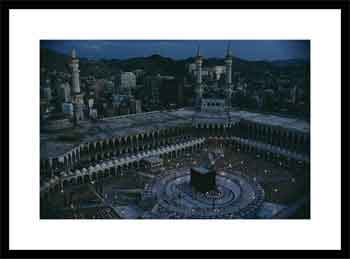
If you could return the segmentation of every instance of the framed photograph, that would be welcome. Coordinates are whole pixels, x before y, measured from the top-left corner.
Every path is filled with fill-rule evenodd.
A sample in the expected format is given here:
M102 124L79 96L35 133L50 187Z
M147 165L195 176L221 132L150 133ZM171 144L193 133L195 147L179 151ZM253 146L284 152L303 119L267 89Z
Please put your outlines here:
M349 117L348 90L349 6L346 1L317 3L311 2L221 2L119 2L55 3L51 6L44 2L26 3L13 1L2 3L3 46L2 51L2 175L2 254L6 257L112 257L127 258L160 257L164 258L293 257L318 257L347 258L349 205L348 194L348 147Z

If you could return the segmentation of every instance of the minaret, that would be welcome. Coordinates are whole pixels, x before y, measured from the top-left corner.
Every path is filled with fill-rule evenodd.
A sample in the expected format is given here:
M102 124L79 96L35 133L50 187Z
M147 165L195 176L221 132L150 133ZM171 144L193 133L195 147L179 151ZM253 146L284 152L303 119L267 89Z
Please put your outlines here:
M228 44L226 58L225 56L226 72L226 87L225 91L226 101L225 99L226 105L226 109L229 110L230 110L231 106L232 88L232 56L230 48L230 41Z
M80 90L79 65L79 60L76 56L76 52L74 48L71 53L71 61L70 66L72 70L72 100L74 108L74 123L76 124L80 121L84 120L84 111L83 113L84 106L83 95Z
M195 91L196 97L195 105L197 109L200 109L201 105L203 89L202 88L202 57L200 54L200 48L198 45L196 60L195 58L196 68L196 87Z

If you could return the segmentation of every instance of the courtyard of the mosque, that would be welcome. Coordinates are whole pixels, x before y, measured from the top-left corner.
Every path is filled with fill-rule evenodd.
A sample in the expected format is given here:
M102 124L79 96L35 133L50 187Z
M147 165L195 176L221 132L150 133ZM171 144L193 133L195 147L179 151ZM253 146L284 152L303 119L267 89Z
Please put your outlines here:
M268 160L259 153L244 152L238 148L234 148L223 145L215 141L208 141L201 150L193 153L185 153L175 158L162 159L162 165L156 173L141 169L132 169L116 175L78 185L68 185L52 195L48 203L41 206L41 218L90 219L227 219L233 218L254 219L283 218L310 218L309 200L310 186L309 165L296 163L292 165L286 165L283 160ZM217 189L210 193L202 193L194 191L189 185L191 168L206 165L209 152L221 154L215 164Z

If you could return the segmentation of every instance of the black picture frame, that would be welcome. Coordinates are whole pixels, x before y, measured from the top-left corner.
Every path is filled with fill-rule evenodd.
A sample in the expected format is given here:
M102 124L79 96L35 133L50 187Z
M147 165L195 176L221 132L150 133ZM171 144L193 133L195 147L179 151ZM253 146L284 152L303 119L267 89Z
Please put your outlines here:
M69 1L1 1L1 38L2 42L1 57L1 132L1 226L1 256L5 258L42 258L46 257L65 258L77 257L82 258L197 258L286 258L348 258L349 254L349 185L349 157L348 153L349 145L349 89L349 10L350 6L348 1L267 1L263 0L243 1L177 1ZM211 250L207 251L183 250L151 250L147 251L137 250L107 250L103 251L95 250L84 251L80 250L69 251L65 250L9 250L9 193L9 138L9 90L9 46L9 9L57 9L65 9L162 9L169 9L247 9L341 9L341 98L342 102L341 113L341 185L342 189L341 212L341 250L230 250ZM325 234L321 229L320 234Z

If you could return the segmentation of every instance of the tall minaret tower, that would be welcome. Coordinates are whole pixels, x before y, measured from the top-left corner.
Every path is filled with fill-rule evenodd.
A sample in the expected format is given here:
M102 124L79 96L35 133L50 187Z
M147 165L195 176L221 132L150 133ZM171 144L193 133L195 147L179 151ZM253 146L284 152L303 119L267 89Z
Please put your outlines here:
M197 109L200 109L201 105L203 91L202 86L202 61L203 63L202 57L200 53L200 48L198 45L196 60L195 58L196 68L196 85L195 92L196 98L195 105Z
M83 113L84 106L83 95L80 90L80 84L79 71L80 73L79 66L79 60L76 56L76 52L74 48L71 53L71 61L70 66L72 70L72 99L74 110L74 123L76 124L80 121L84 120L84 111Z
M226 82L225 93L226 97L225 101L226 105L226 109L229 110L231 109L231 105L232 89L232 56L230 48L230 41L228 44L226 58L225 56L226 72Z

